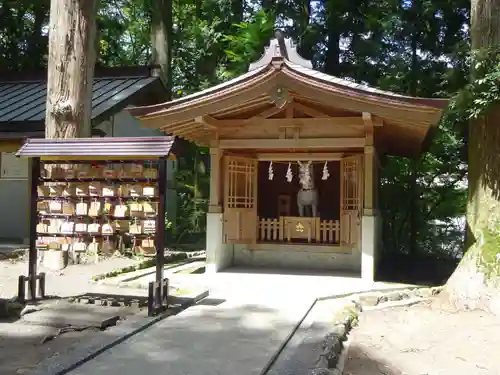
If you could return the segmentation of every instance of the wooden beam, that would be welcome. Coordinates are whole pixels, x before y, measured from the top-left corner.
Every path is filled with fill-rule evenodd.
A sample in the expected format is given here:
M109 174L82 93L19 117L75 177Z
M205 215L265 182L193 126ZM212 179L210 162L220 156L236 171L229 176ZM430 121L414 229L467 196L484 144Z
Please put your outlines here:
M253 77L245 81L227 88L216 94L194 99L187 102L180 103L166 110L155 113L142 118L141 126L148 128L161 128L166 124L184 121L200 116L219 112L231 107L242 105L249 102L248 98L256 98L272 88L276 85L276 78L280 73L273 70L269 70Z
M377 116L372 116L373 125L376 127L380 127L384 126L384 120L381 118Z
M324 112L298 102L294 102L293 105L295 109L300 111L307 115L317 118L327 118L331 117L331 116Z
M301 153L258 153L256 158L260 161L302 161L306 160L317 161L327 161L340 160L342 157L342 153L310 153L305 152Z
M365 145L368 146L373 146L374 142L374 124L373 122L371 113L365 112L362 113L362 117L365 127Z
M206 116L198 116L194 119L196 123L202 124L204 127L209 129L216 130L217 128L216 122L218 121L218 120L208 115L204 115Z
M330 126L357 126L364 127L364 122L361 116L357 117L340 117L318 118L288 118L266 119L259 120L259 123L265 126L287 127L327 125ZM222 120L217 120L217 126L221 128L230 127L242 127L249 124L248 119L239 119L229 120L226 119Z
M249 122L260 121L281 112L290 106L290 102L283 107L281 108L274 106L270 108L265 110L258 114L252 117L247 120Z
M199 128L201 124L194 122L190 121L188 122L184 122L179 124L167 126L160 128L161 131L166 131L177 134L193 128Z
M365 138L303 138L301 139L220 139L219 144L220 148L225 149L282 149L323 148L363 148L365 144Z
M269 104L269 98L267 95L261 96L243 103L237 104L237 105L225 108L221 111L213 112L214 115L221 116L251 110Z

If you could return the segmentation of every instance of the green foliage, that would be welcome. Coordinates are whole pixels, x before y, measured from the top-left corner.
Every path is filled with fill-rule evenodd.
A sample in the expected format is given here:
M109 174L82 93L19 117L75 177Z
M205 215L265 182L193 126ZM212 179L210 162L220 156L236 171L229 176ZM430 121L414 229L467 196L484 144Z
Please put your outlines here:
M383 241L386 254L410 253L413 238L419 252L440 257L454 257L461 252L463 228L459 218L465 214L466 189L463 183L466 172L463 131L458 124L481 115L498 97L498 54L489 51L486 58L469 56L468 29L463 26L468 23L469 0L458 0L451 2L432 0L407 2L355 0L329 1L285 0L252 2L232 0L209 0L189 2L173 0L173 95L179 97L207 88L246 71L250 62L259 58L276 25L297 42L300 55L312 60L315 67L337 76L404 94L451 97L468 82L469 64L473 65L476 79L454 97L427 153L418 162L396 157L381 158L380 208L383 218ZM100 65L112 66L149 64L151 55L150 36L151 0L112 0L101 4L98 17L100 41ZM41 0L36 2L0 0L0 67L15 71L42 66L45 62L47 39L44 31L48 21L49 0ZM205 215L207 208L209 171L207 150L193 145L185 145L177 179L179 207L175 233L182 238L205 231Z
M98 14L98 20L97 20L100 39L99 63L110 66L149 65L151 55L150 38L150 16L146 0L114 0L110 2L102 2Z
M235 34L225 35L223 39L229 45L225 52L230 63L229 68L226 72L225 76L229 78L242 73L246 71L250 62L256 61L263 53L265 44L269 41L273 34L275 26L275 16L272 12L262 9L255 13L249 21L235 24L236 30Z
M470 82L453 97L443 119L443 124L447 124L457 127L457 126L464 127L469 121L477 119L483 116L492 106L500 101L500 48L496 45L495 47L482 50L472 51L469 57L470 65L473 71L473 77Z

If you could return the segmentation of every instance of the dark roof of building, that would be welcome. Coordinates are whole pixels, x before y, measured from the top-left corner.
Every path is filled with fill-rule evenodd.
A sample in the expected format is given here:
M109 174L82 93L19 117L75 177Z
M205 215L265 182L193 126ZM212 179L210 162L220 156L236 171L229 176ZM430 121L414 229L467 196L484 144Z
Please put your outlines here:
M161 136L159 137L136 137L132 138L128 137L90 138L68 139L28 139L16 154L17 156L28 157L55 156L71 156L72 158L79 157L92 156L121 157L125 156L146 157L157 157L169 155L172 150L175 138L170 136Z
M43 132L45 119L47 87L46 80L46 74L5 74L0 73L0 133L20 133ZM164 89L159 77L152 76L152 71L148 68L106 68L96 70L93 86L92 99L92 124L96 125L111 115L134 103L146 90L154 89L158 92Z

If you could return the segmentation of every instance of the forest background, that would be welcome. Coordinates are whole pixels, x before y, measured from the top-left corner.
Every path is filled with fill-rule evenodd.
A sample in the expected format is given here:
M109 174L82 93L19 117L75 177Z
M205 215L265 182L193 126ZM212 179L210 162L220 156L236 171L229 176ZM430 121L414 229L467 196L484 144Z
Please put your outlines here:
M266 0L256 1L234 0L110 0L101 2L98 14L99 53L97 60L100 66L134 66L151 64L153 54L151 32L154 12L172 8L172 26L165 37L171 46L172 59L168 74L173 97L183 96L217 84L246 71L248 64L260 56L277 27L298 43L299 54L313 62L315 68L332 75L407 95L430 97L452 97L469 82L470 56L469 22L470 0L377 0ZM454 121L442 121L426 153L416 158L384 157L380 159L381 169L380 208L383 221L383 253L380 273L386 278L408 281L445 282L461 258L464 250L464 229L467 198L467 154L464 129ZM5 71L32 71L46 68L50 0L0 0L0 70ZM209 182L206 149L190 144L180 159L177 177L179 212L175 233L175 242L190 242L204 236Z

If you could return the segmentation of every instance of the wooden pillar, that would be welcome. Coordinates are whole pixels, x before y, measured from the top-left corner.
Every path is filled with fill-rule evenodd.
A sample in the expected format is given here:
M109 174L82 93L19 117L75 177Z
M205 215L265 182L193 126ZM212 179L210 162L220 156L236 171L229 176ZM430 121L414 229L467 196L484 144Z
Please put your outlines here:
M157 175L158 181L158 210L156 220L155 245L156 249L156 280L154 290L154 311L157 312L163 308L163 303L162 288L163 284L165 260L164 256L165 248L165 217L166 213L167 167L167 157L161 157L158 161L158 171Z
M29 289L29 297L32 301L36 300L37 263L38 253L36 244L37 236L37 226L38 220L37 209L38 193L37 189L39 181L41 165L40 162L40 158L32 158L29 160L30 168L30 196L29 229L29 250L28 261L29 267L28 271Z
M362 115L365 126L365 135L364 158L364 196L363 215L368 216L373 216L375 207L374 196L374 171L376 166L375 159L374 136L374 126L371 114L364 111Z
M209 212L214 213L218 213L222 212L221 205L221 164L222 152L220 148L216 147L212 147L210 150L211 161L210 184L210 193L209 208Z
M375 153L373 146L365 146L364 151L364 207L363 214L371 217L375 208L374 193L374 179L375 157L374 159Z

